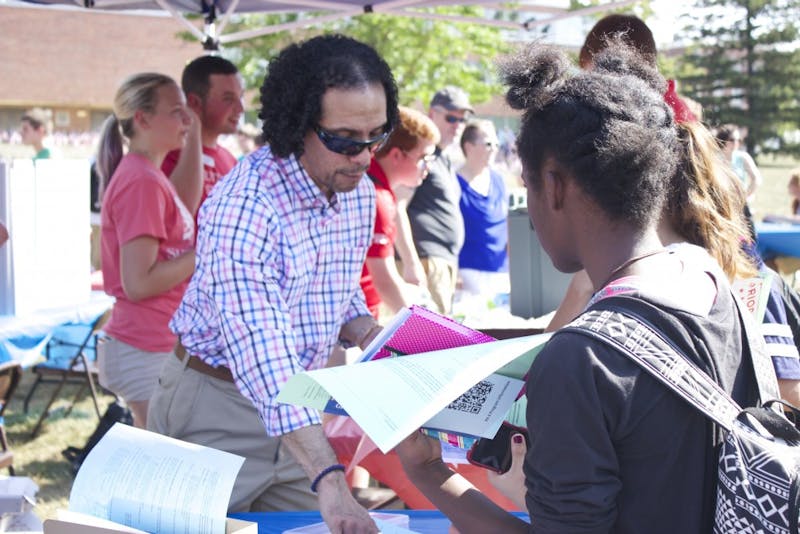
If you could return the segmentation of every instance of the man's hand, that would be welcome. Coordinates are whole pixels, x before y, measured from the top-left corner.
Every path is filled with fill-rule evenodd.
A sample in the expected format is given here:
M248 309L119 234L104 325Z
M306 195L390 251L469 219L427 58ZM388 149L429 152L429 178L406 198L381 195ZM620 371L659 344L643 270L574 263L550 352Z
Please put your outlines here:
M354 533L359 534L376 534L379 530L364 508L359 505L353 496L342 471L332 471L320 478L316 486L320 512L330 531L336 534ZM294 430L282 436L282 441L307 474L310 480L314 480L329 466L337 464L337 459L319 424Z
M342 473L337 472L325 476L318 485L320 511L323 518L330 531L335 534L377 534L379 530L367 511L354 499Z

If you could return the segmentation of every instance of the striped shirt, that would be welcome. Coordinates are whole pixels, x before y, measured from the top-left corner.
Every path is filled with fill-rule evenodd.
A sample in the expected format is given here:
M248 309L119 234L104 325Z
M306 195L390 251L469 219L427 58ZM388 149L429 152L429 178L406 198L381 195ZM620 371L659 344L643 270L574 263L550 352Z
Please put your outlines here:
M369 315L359 283L367 249L371 241L375 209L373 184L364 178L353 192L335 194L330 202L293 156L280 160L266 146L244 159L218 183L199 211L196 272L170 325L188 351L212 366L228 366L241 393L253 402L264 421L268 435L278 435L321 422L316 410L277 403L274 399L285 382L296 373L325 366L342 325L359 316Z

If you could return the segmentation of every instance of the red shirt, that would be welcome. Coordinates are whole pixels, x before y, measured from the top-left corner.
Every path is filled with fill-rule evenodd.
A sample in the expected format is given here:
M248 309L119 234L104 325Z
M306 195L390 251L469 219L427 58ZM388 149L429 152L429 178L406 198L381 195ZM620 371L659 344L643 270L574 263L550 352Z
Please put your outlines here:
M203 146L202 162L203 168L203 186L200 201L200 205L203 203L214 186L218 181L234 167L237 162L236 158L224 147L218 145L213 148ZM161 168L165 175L169 177L177 164L180 154L180 150L176 150L168 153L163 162Z
M397 206L396 198L390 186L383 170L375 159L373 159L367 172L374 184L376 196L376 215L372 242L367 252L367 258L381 258L394 257L395 250L394 246L397 230L396 224ZM373 284L371 276L365 263L362 271L361 286L364 293L367 305L373 315L377 318L379 305L381 301L379 294Z

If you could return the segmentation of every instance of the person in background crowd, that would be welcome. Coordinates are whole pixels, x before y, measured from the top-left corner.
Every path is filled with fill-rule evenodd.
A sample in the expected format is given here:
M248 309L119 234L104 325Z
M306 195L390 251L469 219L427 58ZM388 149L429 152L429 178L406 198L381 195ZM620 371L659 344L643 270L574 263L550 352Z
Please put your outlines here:
M483 120L469 123L462 134L460 144L466 161L457 174L462 193L460 205L465 231L465 240L459 255L459 273L463 292L470 296L482 294L492 297L498 293L509 291L508 268L508 215L509 199L503 177L492 168L492 161L498 150L498 141L493 123Z
M257 150L261 146L263 146L263 142L261 142L261 133L255 125L248 123L244 123L237 129L237 142L241 155L239 160Z
M427 173L427 165L434 158L433 154L440 137L438 130L430 118L418 111L405 107L399 107L399 120L384 146L377 151L367 172L376 189L376 216L372 243L367 252L367 256L362 273L361 284L368 307L377 320L382 303L392 315L403 307L415 303L419 298L420 288L406 283L396 268L394 243L397 230L397 202L393 189L399 186L415 188L421 184Z
M228 173L236 163L236 158L226 149L217 143L220 135L236 133L243 110L243 84L237 68L233 63L219 56L207 55L195 59L184 68L181 81L188 107L195 116L184 149L170 152L163 161L162 170L169 176L185 205L195 214L201 204L221 177Z
M725 159L729 162L736 176L740 181L747 197L746 215L750 223L753 236L755 238L752 215L752 208L756 192L763 181L762 176L752 157L745 151L741 149L742 139L740 129L735 125L727 124L716 128L714 132Z
M608 298L619 308L642 316L741 405L754 406L757 395L736 305L726 279L712 275L719 269L702 249L690 245L665 250L657 231L670 182L680 161L680 144L672 113L662 97L666 81L631 49L617 42L595 56L593 69L575 73L563 52L537 44L526 47L503 62L501 73L509 87L507 99L511 107L523 110L518 146L528 193L528 213L545 250L561 272L585 270L598 296L590 309L606 309ZM415 432L396 448L410 479L449 517L461 534L491 532L710 532L713 523L717 464L716 452L720 439L703 415L609 345L579 333L556 332L534 361L527 377L527 426L531 444L524 466L530 524L501 510L448 468L442 460L439 442Z
M359 282L375 219L375 188L365 176L374 152L385 142L397 120L397 89L389 67L370 46L340 35L325 35L286 47L270 63L261 90L264 147L241 161L214 189L199 211L198 266L170 326L180 340L164 367L149 411L148 428L173 437L235 453L247 458L235 482L228 511L319 509L331 532L376 533L378 528L351 494L341 466L323 432L318 411L277 403L276 396L289 378L299 372L324 367L337 344L365 347L381 330L367 308Z
M589 32L579 53L579 64L582 69L592 68L593 56L604 49L609 38L619 35L628 45L633 47L651 65L656 66L657 50L652 32L646 24L639 18L633 15L623 14L611 14L600 19ZM667 88L664 94L664 99L671 106L677 122L697 121L698 117L692 110L692 106L677 94L675 80L667 80Z
M435 152L435 158L428 166L428 177L414 192L405 210L410 224L411 236L405 235L404 224L400 225L397 242L398 252L403 263L402 272L404 279L410 283L426 285L439 313L448 314L452 311L453 298L457 282L458 256L464 240L464 225L459 206L461 191L452 162L444 151L460 134L469 115L474 112L466 93L458 87L447 86L437 92L431 100L428 113L442 136ZM421 264L416 266L405 260L413 255L409 252L411 245L415 247Z
M191 127L191 119L181 90L170 77L156 73L141 73L125 79L115 95L113 113L104 123L97 159L97 169L102 185L101 234L102 268L105 291L116 299L110 319L104 328L110 339L98 349L99 378L102 385L124 399L131 409L135 426L146 427L148 403L158 380L158 373L177 340L168 327L168 323L179 303L194 267L194 222L191 214L181 201L173 185L160 169L165 154L182 146ZM123 135L128 141L128 152L123 157Z
M20 127L20 133L23 143L32 146L36 152L33 158L35 160L44 159L48 159L52 157L51 149L44 145L45 139L52 134L53 125L50 111L40 108L33 108L25 113L22 117Z

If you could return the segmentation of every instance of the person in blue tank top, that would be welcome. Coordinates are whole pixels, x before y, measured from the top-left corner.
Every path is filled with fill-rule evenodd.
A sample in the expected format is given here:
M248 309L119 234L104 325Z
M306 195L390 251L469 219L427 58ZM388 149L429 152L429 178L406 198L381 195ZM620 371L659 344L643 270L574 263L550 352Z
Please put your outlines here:
M490 167L499 145L495 128L489 120L473 121L466 126L459 143L465 156L465 162L457 174L461 188L460 209L464 220L465 240L459 255L459 272L463 292L468 295L486 294L490 296L508 291L508 231L507 227L508 195L502 175Z

